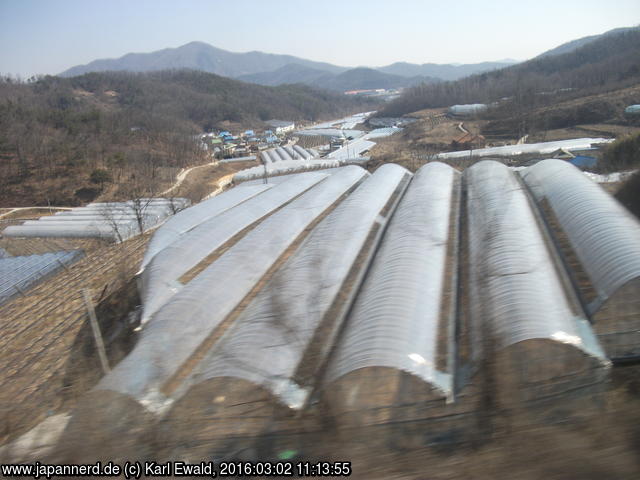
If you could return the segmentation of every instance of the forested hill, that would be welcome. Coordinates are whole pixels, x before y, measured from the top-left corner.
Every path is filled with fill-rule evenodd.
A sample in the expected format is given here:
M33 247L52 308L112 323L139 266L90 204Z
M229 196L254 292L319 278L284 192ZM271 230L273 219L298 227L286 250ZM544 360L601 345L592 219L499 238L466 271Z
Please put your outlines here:
M274 118L281 118L293 120L315 120L329 117L359 108L361 101L300 85L290 85L278 87L266 87L246 83L209 73L191 70L177 70L145 73L108 72L92 73L66 79L46 77L41 83L43 88L36 86L36 90L54 89L65 95L73 95L73 89L79 89L98 96L108 92L115 92L115 103L120 107L149 116L156 116L190 122L203 129L208 129L223 121L242 122L252 122Z
M105 72L88 74L71 78L45 77L33 82L20 83L7 79L0 80L0 206L16 206L38 204L68 204L79 200L73 196L78 186L93 187L87 182L94 169L108 169L118 184L129 177L152 176L165 167L172 168L194 163L202 153L191 136L197 133L214 128L246 127L261 128L261 120L276 118L296 121L330 119L349 113L372 109L371 103L301 85L270 87L249 84L203 72L189 71L166 71L149 73Z
M478 103L490 103L506 97L516 97L522 104L543 101L543 94L571 88L575 95L586 95L624 87L640 82L640 26L613 34L605 35L585 45L564 54L544 56L510 67L465 78L457 81L428 85L423 85L407 89L402 96L386 106L378 115L400 115L427 108L444 107L455 104Z

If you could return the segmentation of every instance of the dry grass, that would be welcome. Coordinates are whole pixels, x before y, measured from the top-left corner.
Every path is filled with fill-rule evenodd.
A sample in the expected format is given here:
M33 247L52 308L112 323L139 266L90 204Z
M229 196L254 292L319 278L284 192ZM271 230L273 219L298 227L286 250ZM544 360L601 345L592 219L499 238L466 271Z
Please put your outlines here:
M87 373L91 376L95 376L96 360L91 344L86 341L88 330L86 309L81 296L82 289L89 289L94 304L98 305L129 284L138 267L149 237L144 235L119 244L99 248L57 275L28 291L25 297L17 297L0 307L0 324L3 334L0 340L0 348L3 354L3 362L0 368L0 438L13 437L32 427L50 413L54 412L73 401L89 387L77 377ZM83 361L86 368L83 374L82 366Z
M238 162L209 165L194 169L187 176L181 185L170 194L176 197L183 197L188 198L193 202L198 202L219 188L219 183L223 178L233 174L243 169L249 168L257 165L256 161L249 161L245 162Z

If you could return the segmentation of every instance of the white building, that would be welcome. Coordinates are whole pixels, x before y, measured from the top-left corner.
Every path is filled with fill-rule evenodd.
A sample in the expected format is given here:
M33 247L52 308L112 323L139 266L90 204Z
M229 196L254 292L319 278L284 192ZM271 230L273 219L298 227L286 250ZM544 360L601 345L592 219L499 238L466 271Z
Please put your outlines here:
M295 123L291 121L284 121L272 119L265 122L268 126L270 126L274 132L278 135L282 134L286 134L286 133L295 130Z

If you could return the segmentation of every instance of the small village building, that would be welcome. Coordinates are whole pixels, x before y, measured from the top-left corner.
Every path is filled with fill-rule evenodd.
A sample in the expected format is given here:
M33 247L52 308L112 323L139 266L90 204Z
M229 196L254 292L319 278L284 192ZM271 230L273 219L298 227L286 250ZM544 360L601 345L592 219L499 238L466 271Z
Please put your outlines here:
M285 121L273 119L265 122L268 126L275 130L276 135L285 134L294 130L295 128L295 123L291 121Z

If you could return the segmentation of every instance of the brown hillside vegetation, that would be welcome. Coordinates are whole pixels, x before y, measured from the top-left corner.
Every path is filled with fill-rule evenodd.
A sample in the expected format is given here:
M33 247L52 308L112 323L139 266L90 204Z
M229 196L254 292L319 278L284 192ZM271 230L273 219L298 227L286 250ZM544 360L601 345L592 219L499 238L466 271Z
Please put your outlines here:
M82 289L87 288L98 311L106 341L120 327L118 323L137 302L135 287L131 281L144 252L149 236L143 235L117 245L104 246L89 253L86 257L54 277L31 290L24 296L15 298L0 307L0 324L3 333L0 347L3 353L3 366L0 370L0 383L2 390L0 401L3 422L0 426L0 438L17 435L29 429L53 412L69 410L79 396L100 379L99 365L88 323L87 311L82 299ZM127 352L116 344L109 346L112 364L116 362Z
M532 143L586 137L620 138L622 142L617 142L604 150L603 157L597 169L606 172L628 169L640 164L640 160L632 153L639 150L640 146L625 138L638 138L640 127L632 118L623 116L624 106L640 101L640 83L630 87L578 98L559 99L555 106L544 106L513 115L513 111L507 108L499 108L478 118L452 118L445 115L445 109L439 108L419 110L408 115L419 120L406 126L402 132L386 138L379 139L370 152L373 162L373 168L382 163L390 162L399 163L413 172L438 152L454 150L452 142L463 134L461 126L472 134L483 134L486 138L486 146L496 146L516 143L527 132L526 143ZM468 160L445 160L453 166L462 170L470 165ZM594 118L583 112L598 112ZM598 105L607 106L600 111ZM557 120L550 121L551 116Z
M207 73L191 71L171 71L140 74L117 72L93 73L71 78L45 77L22 83L6 78L0 79L0 205L13 207L39 205L73 206L92 200L106 191L111 198L121 199L156 194L169 186L178 170L186 166L206 163L209 158L194 139L194 134L230 126L259 128L266 119L279 118L297 121L317 121L371 108L371 101L350 98L300 85L265 87L249 84Z
M637 172L628 180L621 187L615 196L626 207L637 217L640 219L640 172Z
M408 89L397 99L391 102L379 112L381 116L397 116L425 108L444 107L455 104L478 103L491 103L507 97L514 110L556 104L556 94L580 97L626 87L637 83L640 75L637 59L640 51L640 28L634 28L624 32L600 38L577 49L563 54L536 58L511 67L475 75L456 81L430 85L422 85Z

